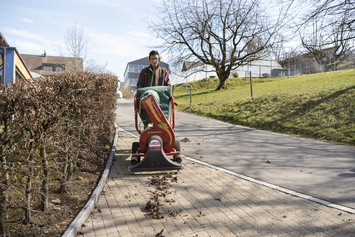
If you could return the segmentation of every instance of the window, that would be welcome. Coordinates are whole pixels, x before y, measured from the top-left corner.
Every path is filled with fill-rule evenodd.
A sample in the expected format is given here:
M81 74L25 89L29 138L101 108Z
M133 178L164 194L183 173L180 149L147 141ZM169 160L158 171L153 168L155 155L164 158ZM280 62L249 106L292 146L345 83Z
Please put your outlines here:
M128 72L132 72L139 73L141 72L143 68L148 67L147 65L129 65Z
M130 79L130 86L136 86L138 81L138 79Z
M55 69L56 72L60 72L64 70L63 69L62 67L58 67L58 65Z
M53 71L51 66L43 66L43 71Z

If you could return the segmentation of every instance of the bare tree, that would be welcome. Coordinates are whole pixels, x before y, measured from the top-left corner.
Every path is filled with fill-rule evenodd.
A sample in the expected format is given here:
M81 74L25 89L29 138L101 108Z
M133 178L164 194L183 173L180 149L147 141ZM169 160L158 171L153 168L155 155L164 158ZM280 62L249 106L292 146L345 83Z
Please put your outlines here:
M316 60L318 64L323 66L325 71L333 70L337 70L337 66L352 55L354 51L352 45L354 32L351 31L348 24L346 24L346 19L340 20L334 20L337 24L328 25L328 20L324 19L318 20L318 18L314 18L314 20L311 25L306 23L302 28L300 35L302 45L307 52Z
M325 23L322 28L331 28L339 33L343 34L345 33L354 32L355 28L355 2L350 0L314 0L312 1L306 1L310 4L310 11L308 11L304 19L304 23L311 23L318 19L324 19ZM355 39L355 34L345 34L347 36L342 40ZM342 25L346 27L340 28L333 27L336 26L338 27ZM343 31L343 33L340 32Z
M84 28L79 25L75 22L67 29L66 34L64 40L64 50L60 44L55 50L60 56L65 57L70 57L74 59L67 65L66 71L74 72L83 70L85 59L86 61L88 46L88 38L85 33ZM58 65L61 65L61 62L58 62Z
M85 63L85 67L84 71L93 73L97 73L101 74L110 73L110 72L107 68L107 63L103 64L99 64L98 62L93 59L87 59Z
M270 17L267 13L266 6L259 0L192 0L161 0L161 6L157 6L159 13L157 22L148 21L148 27L164 42L160 46L163 51L170 54L179 55L172 59L174 63L188 60L202 63L213 66L220 81L217 90L222 89L231 72L241 66L261 58L264 50L272 46L279 30L282 26L280 23L284 18L281 14L276 17Z
M285 36L281 34L278 34L277 38L274 44L273 43L273 47L267 49L266 51L269 56L270 54L270 57L276 59L274 60L278 62L282 61L285 56L286 55L288 54L290 50L287 50L285 46L285 42L287 42L287 40Z
M84 33L84 29L77 24L77 22L76 22L67 30L67 34L65 40L65 44L66 50L70 56L74 58L74 62L72 63L73 71L77 71L82 68L83 68L83 62L85 59L87 54L88 42L86 35Z

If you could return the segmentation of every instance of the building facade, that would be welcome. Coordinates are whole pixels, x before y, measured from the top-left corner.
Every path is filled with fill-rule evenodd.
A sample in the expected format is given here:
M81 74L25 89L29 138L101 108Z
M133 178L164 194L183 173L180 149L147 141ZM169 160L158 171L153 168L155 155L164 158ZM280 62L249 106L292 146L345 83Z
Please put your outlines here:
M140 73L142 69L148 67L150 64L146 57L130 62L129 62L126 67L124 74L124 89L128 89L132 91L133 92L137 90L137 84ZM169 66L168 64L163 62L159 62L159 66L164 68L168 70L169 73Z
M61 72L83 71L83 59L81 58L68 57L54 56L47 56L44 50L44 54L40 55L20 54L26 63L27 66L30 71L37 73L43 76L55 75Z
M10 47L4 36L0 32L0 80L1 84L5 84L12 85L17 83L21 83L22 80L27 79L33 79L30 72L25 63L23 59L15 47Z

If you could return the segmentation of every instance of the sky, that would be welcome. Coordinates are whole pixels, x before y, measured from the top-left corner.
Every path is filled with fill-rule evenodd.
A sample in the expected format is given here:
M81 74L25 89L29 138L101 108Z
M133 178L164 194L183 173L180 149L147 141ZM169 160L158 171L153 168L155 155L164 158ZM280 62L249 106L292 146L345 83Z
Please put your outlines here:
M125 68L128 62L148 56L154 45L159 44L159 40L154 37L148 30L144 19L153 20L155 15L155 10L154 5L159 4L160 0L49 0L34 0L30 1L26 0L0 0L0 31L11 47L16 47L20 54L30 54L39 55L43 54L45 49L48 56L58 56L60 47L64 48L64 43L67 30L76 23L79 27L83 28L84 32L88 39L88 49L86 59L92 59L101 65L107 64L106 69L114 73L122 82Z

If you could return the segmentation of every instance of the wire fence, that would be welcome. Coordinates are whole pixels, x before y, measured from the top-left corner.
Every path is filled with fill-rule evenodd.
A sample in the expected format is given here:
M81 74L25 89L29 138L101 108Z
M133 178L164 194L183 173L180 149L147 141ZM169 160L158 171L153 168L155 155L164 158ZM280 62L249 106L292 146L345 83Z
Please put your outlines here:
M304 75L321 73L335 71L354 69L355 67L355 58L353 58L340 62L334 62L334 61L327 63L323 65L319 64L316 62L312 62L300 63L292 65L289 67L285 69L287 75L291 76Z
M355 69L355 58L352 58L341 62L330 62L324 65L320 65L314 61L308 60L305 62L296 63L287 67L287 66L282 68L279 64L267 64L259 65L253 64L241 67L231 73L230 77L244 78L247 79L251 77L254 78L281 77L295 76L313 74L328 72L333 71ZM175 75L171 77L172 84L177 84L191 82L193 81L217 77L216 73L212 71L206 72L196 70L196 72L191 73L186 73L185 72L186 76L179 76Z

